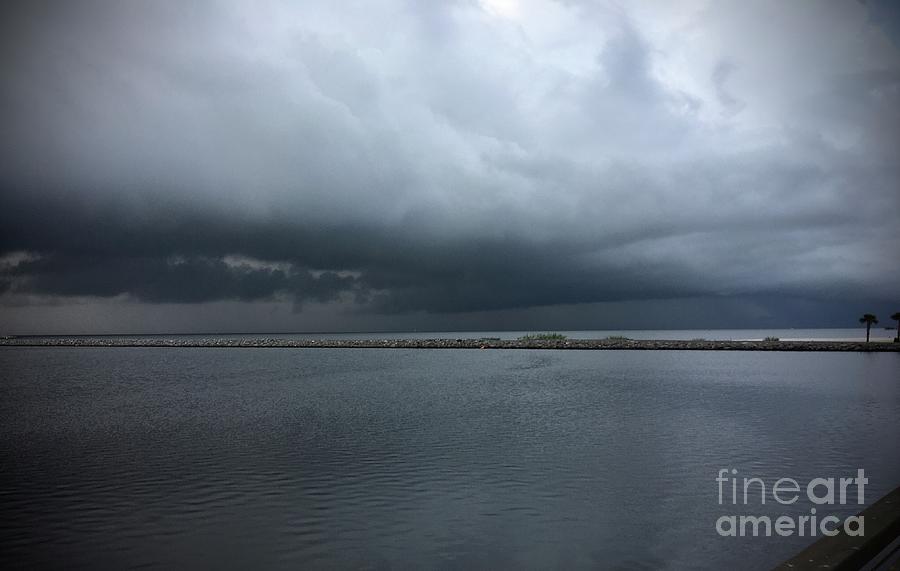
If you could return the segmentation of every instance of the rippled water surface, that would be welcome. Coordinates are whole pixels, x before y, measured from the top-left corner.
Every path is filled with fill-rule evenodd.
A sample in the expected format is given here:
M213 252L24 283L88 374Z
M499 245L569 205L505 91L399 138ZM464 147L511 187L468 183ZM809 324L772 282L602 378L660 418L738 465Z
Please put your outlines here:
M737 468L741 476L809 478L852 475L862 467L869 478L867 504L900 484L900 355L828 353L260 349L0 348L0 505L0 561L60 567L247 567L458 568L768 568L806 545L811 538L721 538L714 529L717 517L731 513L807 513L810 506L718 506L715 478L719 468ZM859 510L855 505L828 509L843 516Z

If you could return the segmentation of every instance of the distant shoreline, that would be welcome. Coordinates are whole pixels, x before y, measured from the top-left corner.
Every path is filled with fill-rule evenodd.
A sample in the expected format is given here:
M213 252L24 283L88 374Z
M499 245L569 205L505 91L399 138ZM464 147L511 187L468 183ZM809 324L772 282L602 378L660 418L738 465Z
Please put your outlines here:
M465 338L455 339L290 339L261 337L257 338L217 338L183 339L152 337L131 339L63 337L13 337L0 340L0 347L95 347L99 348L138 347L198 348L336 348L353 349L357 348L378 349L527 349L574 350L678 350L733 351L880 352L900 352L900 344L884 340L871 342L826 340L820 341L755 341L590 339L544 340L513 340Z

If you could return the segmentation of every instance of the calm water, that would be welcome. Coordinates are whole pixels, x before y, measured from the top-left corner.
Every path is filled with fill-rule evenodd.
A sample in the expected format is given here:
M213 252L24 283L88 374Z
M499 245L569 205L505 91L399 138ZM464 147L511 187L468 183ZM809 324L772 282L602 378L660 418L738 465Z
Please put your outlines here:
M549 568L768 568L807 544L810 538L721 538L714 529L717 517L731 513L808 513L810 506L718 506L715 476L720 468L737 468L742 476L811 478L852 475L862 467L869 478L867 504L900 484L900 355L721 352L618 352L369 350L0 348L0 506L0 561L60 567L152 567ZM844 515L858 511L856 505L819 511Z

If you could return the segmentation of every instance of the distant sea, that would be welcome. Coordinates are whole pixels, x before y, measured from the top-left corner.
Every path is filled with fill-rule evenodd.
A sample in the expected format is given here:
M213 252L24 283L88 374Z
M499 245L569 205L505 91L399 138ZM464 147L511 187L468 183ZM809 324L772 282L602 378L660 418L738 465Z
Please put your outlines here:
M849 477L866 470L865 505L900 485L900 354L695 351L519 351L439 350L0 347L0 568L203 568L684 569L767 569L794 554L817 537L720 537L716 519L733 514L800 517L816 506L819 515L851 516L863 505L812 506L808 500L790 504L719 505L716 478L722 469L765 480ZM860 338L859 330L565 332L573 337L696 338ZM418 333L421 337L515 337L524 332Z

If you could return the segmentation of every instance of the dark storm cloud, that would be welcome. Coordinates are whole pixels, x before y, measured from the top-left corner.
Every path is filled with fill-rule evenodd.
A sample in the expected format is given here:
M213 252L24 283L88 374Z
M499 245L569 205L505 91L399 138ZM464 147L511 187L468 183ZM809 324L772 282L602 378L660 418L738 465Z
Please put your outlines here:
M0 291L10 295L126 297L153 303L283 299L343 303L377 312L461 312L608 301L716 296L786 296L834 299L852 295L889 300L898 281L900 66L897 51L875 25L843 25L868 18L863 5L789 7L775 24L770 45L757 47L754 33L780 5L719 4L697 11L687 24L695 41L687 47L659 30L673 15L636 8L633 14L587 2L384 3L380 8L268 2L258 9L238 3L112 2L7 4L3 9L2 160L0 167Z
M153 302L201 302L216 299L233 299L247 301L270 298L278 293L289 293L298 301L309 299L324 302L335 300L340 292L353 290L355 281L352 276L342 276L332 272L315 273L304 271L252 267L246 264L230 265L221 260L204 258L178 258L170 259L131 257L124 258L63 256L57 255L19 264L8 274L14 280L21 276L24 282L20 287L32 293L71 296L110 296L130 294L142 300Z

